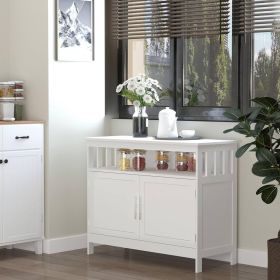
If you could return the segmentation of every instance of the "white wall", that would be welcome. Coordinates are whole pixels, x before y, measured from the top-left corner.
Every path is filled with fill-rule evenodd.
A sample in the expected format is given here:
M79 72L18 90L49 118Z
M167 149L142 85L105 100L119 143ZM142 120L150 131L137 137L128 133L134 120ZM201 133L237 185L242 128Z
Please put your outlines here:
M0 33L1 37L0 50L0 81L6 81L8 78L8 55L9 37L8 24L7 26L8 17L8 13L9 9L8 8L8 4L9 2L4 0L0 0Z
M104 17L105 11L104 0L95 1L95 61L84 63L59 62L55 60L55 9L54 5L55 1L48 1L49 21L49 129L48 170L48 174L46 186L46 237L51 238L78 234L86 232L86 147L85 137L104 134L105 96L105 25Z
M9 35L8 50L6 54L8 62L8 79L13 80L23 80L25 83L25 118L30 119L48 121L48 32L48 25L47 0L5 0L9 6L9 15L7 23L4 25L8 30Z
M280 197L278 197L272 205L267 205L262 202L259 196L254 195L256 191L261 185L261 179L251 174L251 168L254 161L254 153L249 154L247 153L243 158L239 160L238 191L238 247L242 249L266 251L266 239L275 238L280 227L279 215L280 211ZM195 129L199 135L206 138L229 139L236 139L240 140L240 144L245 143L244 138L236 134L223 134L224 130L233 126L232 123L198 122L185 121L185 122L178 122L178 130L187 129ZM132 124L131 120L111 120L110 125L110 130L112 135L132 135ZM149 121L149 134L152 136L156 135L157 131L157 121Z
M86 148L85 140L87 136L104 134L105 96L105 76L104 13L104 0L95 1L95 61L86 63L74 63L56 62L55 57L55 0L0 0L0 37L8 39L5 44L0 43L0 80L16 79L25 81L26 94L25 111L26 120L44 120L46 124L45 135L45 192L46 196L45 203L45 234L47 238L53 238L85 233L86 229Z

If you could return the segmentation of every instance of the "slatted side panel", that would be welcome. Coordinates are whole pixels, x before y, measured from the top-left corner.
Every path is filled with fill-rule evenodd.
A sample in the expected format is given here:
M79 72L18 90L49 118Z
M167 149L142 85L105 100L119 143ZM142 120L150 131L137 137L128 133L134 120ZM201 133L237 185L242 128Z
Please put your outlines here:
M235 148L231 148L225 147L221 148L217 147L218 148L210 148L206 150L200 151L200 155L199 157L201 162L199 164L199 176L206 178L207 177L230 176L234 175L235 155Z

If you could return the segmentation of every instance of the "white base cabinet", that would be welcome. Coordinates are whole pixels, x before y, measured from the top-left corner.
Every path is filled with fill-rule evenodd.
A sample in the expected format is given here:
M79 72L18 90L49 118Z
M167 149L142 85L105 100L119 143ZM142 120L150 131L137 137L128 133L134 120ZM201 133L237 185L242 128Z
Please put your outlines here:
M136 139L128 137L94 137L88 139L88 254L93 253L94 244L102 244L192 258L196 260L196 272L202 272L202 259L213 256L228 253L231 257L231 264L236 264L236 213L237 209L236 166L236 160L233 156L237 146L235 141L210 140L186 141L158 141L152 138L142 139ZM187 172L175 172L171 169L159 172L151 167L154 163L153 157L146 156L151 162L146 164L149 168L141 172L129 171L119 171L117 167L118 163L117 152L118 148L139 149L144 149L153 154L160 149L171 153L182 152L190 152L195 153L197 159L195 172L191 174Z
M36 253L42 253L43 228L43 204L43 198L44 194L43 183L43 124L20 124L18 125L0 125L0 220L0 246L10 245L29 242L34 242L34 248Z

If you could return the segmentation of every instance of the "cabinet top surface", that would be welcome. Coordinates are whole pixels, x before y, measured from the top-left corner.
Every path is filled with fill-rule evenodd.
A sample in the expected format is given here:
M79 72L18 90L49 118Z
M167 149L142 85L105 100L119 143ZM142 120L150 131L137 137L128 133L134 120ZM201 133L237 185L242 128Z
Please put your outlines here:
M44 124L44 122L42 121L0 121L0 125L13 125L28 124Z
M164 144L177 146L188 145L200 146L207 145L212 145L231 144L235 144L238 142L235 140L225 140L211 139L189 140L159 140L153 137L141 138L135 138L131 136L106 136L102 137L88 137L87 140L89 144L97 144L104 143L108 144L112 143L119 144L125 144L129 143L134 144L153 144L157 145Z

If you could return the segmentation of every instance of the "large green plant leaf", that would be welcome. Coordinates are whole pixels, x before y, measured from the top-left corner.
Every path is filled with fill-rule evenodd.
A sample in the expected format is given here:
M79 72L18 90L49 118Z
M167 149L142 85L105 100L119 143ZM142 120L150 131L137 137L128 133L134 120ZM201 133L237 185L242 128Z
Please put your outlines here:
M248 117L249 120L251 121L255 121L259 115L262 110L262 108L260 107L258 107L254 109L253 110Z
M252 170L253 174L254 174L260 177L268 177L266 176L275 177L279 177L280 175L280 171L279 167L271 166L272 165L268 162L256 162L253 166Z
M239 118L242 116L242 112L238 109L231 109L227 110L224 114L224 116L234 121L239 121Z
M248 122L244 121L245 122L241 122L234 127L233 130L238 133L241 134L248 136L251 136L251 132L250 125Z
M253 101L253 102L263 107L268 109L271 113L272 112L278 108L278 103L276 99L269 97L258 97L251 100Z
M256 138L256 146L259 148L263 147L266 148L270 148L271 146L271 137L269 135L269 128L265 128L267 129L262 130Z
M267 184L275 180L278 181L280 180L280 176L268 176L266 177L262 180L263 185L264 184Z
M254 129L255 133L255 136L259 135L264 128L265 126L265 122L259 121L261 122L257 122Z
M272 165L277 165L277 161L276 158L272 152L267 149L263 148L258 148L256 152L256 156L258 160L258 161L263 162L267 162L271 164Z
M278 188L274 185L266 185L258 189L256 193L257 195L261 194L261 197L263 201L267 204L271 204L275 199L277 195L278 191Z
M236 151L236 157L239 158L250 148L253 143L254 145L254 142L250 143L249 143L242 146Z
M228 130L224 130L223 133L225 134L233 131L233 129L226 129Z
M271 114L270 118L275 122L277 123L280 122L280 112L277 111L275 112L272 114Z

